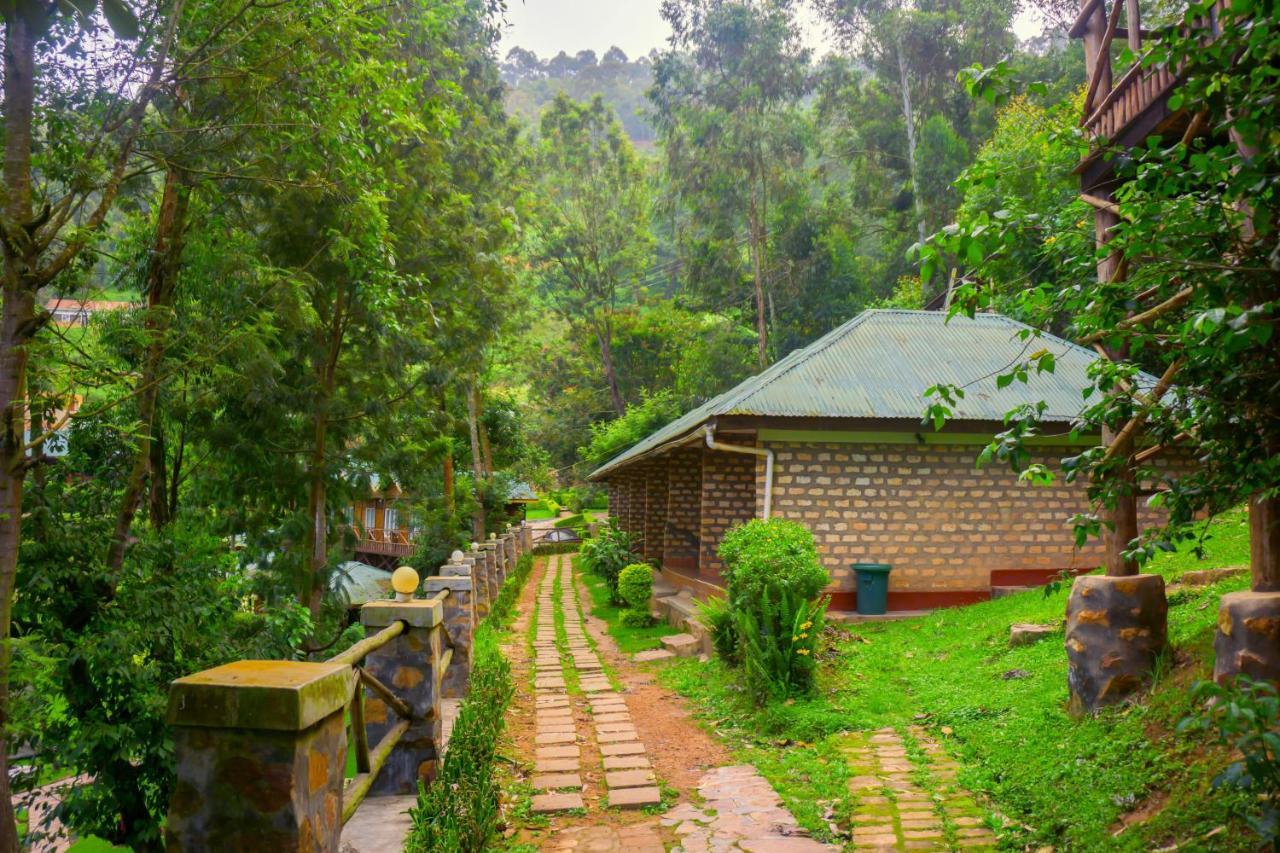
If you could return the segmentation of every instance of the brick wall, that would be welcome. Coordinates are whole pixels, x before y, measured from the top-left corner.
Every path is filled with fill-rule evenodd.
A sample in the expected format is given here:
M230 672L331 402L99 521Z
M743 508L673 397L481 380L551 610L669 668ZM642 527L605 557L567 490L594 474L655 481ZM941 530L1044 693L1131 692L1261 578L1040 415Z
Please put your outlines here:
M629 494L623 477L618 474L613 474L608 481L609 513L616 527L625 527L628 510L628 500Z
M628 530L637 548L642 548L645 530L644 528L647 509L647 497L646 480L647 466L641 465L633 466L628 480L629 500Z
M1095 567L1101 560L1100 544L1095 541L1076 552L1069 518L1088 507L1083 485L1069 485L1061 480L1046 489L1019 482L1009 469L994 465L974 469L978 448L972 445L832 444L769 442L776 455L774 514L804 522L814 533L825 565L834 577L833 589L850 590L853 586L849 564L855 561L892 562L891 591L955 591L988 589L992 570L1054 570ZM1050 465L1062 456L1050 449L1035 459Z
M644 526L644 546L643 553L646 560L654 561L658 566L662 565L664 546L664 531L666 520L668 500L668 461L666 457L660 457L652 462L648 469L646 480L646 512Z
M723 565L715 553L727 529L756 517L756 459L748 455L709 451L702 451L700 517L700 561L699 572L701 579L718 583Z
M697 574L701 520L701 499L702 477L701 450L680 447L669 455L667 509L663 535L663 565L690 574Z

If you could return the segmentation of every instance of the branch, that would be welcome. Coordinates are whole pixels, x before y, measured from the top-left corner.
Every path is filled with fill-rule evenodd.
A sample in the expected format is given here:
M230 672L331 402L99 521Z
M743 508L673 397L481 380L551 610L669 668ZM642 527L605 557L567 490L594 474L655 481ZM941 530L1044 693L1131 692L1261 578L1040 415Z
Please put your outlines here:
M1110 334L1143 325L1183 306L1189 301L1194 292L1194 288L1188 287L1180 291L1172 297L1148 310L1132 316L1125 320L1119 322L1113 329L1095 332L1080 340L1081 345L1091 345L1101 340Z
M1102 459L1104 463L1118 455L1122 448L1126 447L1132 440L1136 432L1171 386L1173 378L1184 363L1185 359L1179 358L1170 364L1157 383L1147 403L1122 429L1108 447Z

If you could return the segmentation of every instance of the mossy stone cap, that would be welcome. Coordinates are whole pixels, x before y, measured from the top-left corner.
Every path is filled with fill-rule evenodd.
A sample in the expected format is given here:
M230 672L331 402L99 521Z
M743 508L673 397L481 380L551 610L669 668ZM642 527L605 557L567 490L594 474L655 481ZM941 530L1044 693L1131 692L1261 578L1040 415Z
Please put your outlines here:
M175 725L226 728L262 729L280 731L301 731L342 708L349 702L355 687L355 676L351 665L271 660L249 660L234 662L179 679L171 683L167 721Z
M410 628L431 628L441 624L443 617L442 603L436 599L418 599L410 601L375 601L367 603L361 608L361 623L367 627L376 628L386 627L397 621L404 621Z

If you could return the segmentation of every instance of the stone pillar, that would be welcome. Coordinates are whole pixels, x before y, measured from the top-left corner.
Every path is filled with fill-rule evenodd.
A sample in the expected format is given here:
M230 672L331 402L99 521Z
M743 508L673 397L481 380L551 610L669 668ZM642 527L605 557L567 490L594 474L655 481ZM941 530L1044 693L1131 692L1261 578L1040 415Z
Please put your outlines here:
M342 796L347 745L344 711L354 692L355 676L350 665L285 661L239 661L176 680L170 688L168 722L174 727L177 777L164 832L167 851L249 850L296 851L338 851L341 831Z
M502 538L507 561L507 574L514 572L519 555L517 549L516 536L514 532L509 530Z
M1221 684L1226 684L1242 674L1254 679L1280 683L1280 592L1255 591L1251 590L1225 594L1221 599L1215 643L1215 659L1214 678Z
M1163 578L1158 575L1136 575L1121 577L1088 575L1075 578L1067 607L1065 640L1069 664L1069 711L1077 715L1092 712L1103 706L1117 703L1147 684L1157 658L1167 646L1167 607Z
M469 578L472 582L472 589L474 616L477 625L488 614L490 606L487 582L477 564L477 560L474 552L465 555L460 551L454 551L451 557L450 564L445 565L442 570L443 575L450 576L455 572L460 572L461 576Z
M404 632L366 657L365 668L408 705L412 715L410 727L390 755L369 791L370 796L417 793L419 782L429 783L437 773L442 732L440 660L443 642L443 608L440 602L430 599L417 599L408 601L372 601L362 607L361 620L370 636L399 620L407 623ZM366 688L365 712L370 748L375 747L400 718L375 692Z
M445 571L445 576L427 577L424 582L424 591L430 597L446 589L450 592L443 600L443 624L452 656L449 666L442 674L443 698L464 698L467 692L472 664L472 639L476 623L472 580L465 576L451 576ZM465 566L445 566L444 569L465 569Z
M491 595L491 600L495 600L501 588L502 582L502 576L499 561L499 557L496 542L490 540L480 546L485 557L487 569L487 574Z
M522 553L531 553L533 548L533 527L526 522L523 522L521 527L522 541Z

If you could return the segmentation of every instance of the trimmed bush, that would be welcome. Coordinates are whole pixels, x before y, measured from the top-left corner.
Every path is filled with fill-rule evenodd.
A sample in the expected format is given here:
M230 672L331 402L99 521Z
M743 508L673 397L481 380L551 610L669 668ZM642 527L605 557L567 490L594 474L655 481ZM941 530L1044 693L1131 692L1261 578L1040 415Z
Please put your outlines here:
M579 513L556 520L552 525L557 528L564 528L568 527L575 528L580 528L585 526L584 516Z
M741 663L746 689L759 705L772 698L783 699L809 692L813 688L818 635L821 631L827 600L817 598L830 579L818 558L812 535L803 525L782 519L754 520L728 531L717 553L723 561L727 595L723 614L717 605L710 605L709 625L718 654L728 661Z
M644 627L652 623L649 606L653 583L653 567L644 563L633 563L623 568L618 577L618 597L624 601L629 609L623 615L623 623L631 627Z

